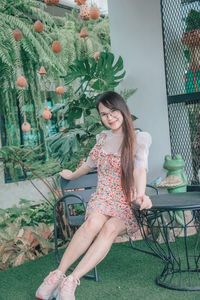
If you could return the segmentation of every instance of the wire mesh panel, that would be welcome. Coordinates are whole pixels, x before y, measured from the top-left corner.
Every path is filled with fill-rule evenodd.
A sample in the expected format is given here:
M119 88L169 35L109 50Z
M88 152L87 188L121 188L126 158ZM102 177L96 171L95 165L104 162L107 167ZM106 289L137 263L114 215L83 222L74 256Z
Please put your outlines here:
M188 177L189 184L199 184L200 168L200 79L200 2L188 0L161 0L161 7L163 31L164 54L165 60L166 84L168 104L169 121L172 157L177 154L181 154L186 163L185 170Z

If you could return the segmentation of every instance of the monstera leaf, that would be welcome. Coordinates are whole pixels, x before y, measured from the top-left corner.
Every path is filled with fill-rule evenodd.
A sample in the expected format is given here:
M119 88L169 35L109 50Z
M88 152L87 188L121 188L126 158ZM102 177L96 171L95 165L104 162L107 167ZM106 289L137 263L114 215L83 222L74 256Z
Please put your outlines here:
M70 160L71 156L76 152L80 150L80 140L82 137L86 135L86 133L83 129L79 128L75 129L72 129L68 132L65 130L54 135L48 138L47 140L49 144L50 149L52 153L53 158L59 158L61 165Z
M102 91L113 90L125 76L125 71L123 71L123 61L121 55L115 63L115 58L113 53L107 52L101 52L98 61L95 61L94 58L86 58L83 60L76 60L73 65L69 65L69 72L65 75L61 76L65 81L65 85L67 85L79 78L80 80L80 84L77 90L78 92L82 87L82 90L86 90L89 85L93 89L98 92Z

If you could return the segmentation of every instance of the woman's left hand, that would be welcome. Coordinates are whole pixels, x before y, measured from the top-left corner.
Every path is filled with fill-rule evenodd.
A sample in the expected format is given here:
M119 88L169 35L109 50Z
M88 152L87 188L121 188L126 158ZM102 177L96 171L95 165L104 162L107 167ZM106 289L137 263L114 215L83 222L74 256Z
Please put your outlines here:
M142 197L137 199L138 200L133 200L131 203L134 207L141 210L146 209L150 209L152 207L152 203L149 197L150 196L145 195L143 196Z

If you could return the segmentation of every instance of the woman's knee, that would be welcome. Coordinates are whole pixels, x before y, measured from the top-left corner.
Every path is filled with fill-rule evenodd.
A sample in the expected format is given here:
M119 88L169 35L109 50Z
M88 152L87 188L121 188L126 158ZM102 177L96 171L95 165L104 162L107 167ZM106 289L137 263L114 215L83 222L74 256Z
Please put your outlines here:
M124 223L120 220L116 218L110 218L104 225L101 231L103 235L107 238L113 238L113 239L121 233L125 228L125 227Z
M103 216L102 217L98 215L94 214L94 215L89 216L83 224L82 224L81 228L85 233L92 234L97 234L101 229L104 224L107 220L107 218Z

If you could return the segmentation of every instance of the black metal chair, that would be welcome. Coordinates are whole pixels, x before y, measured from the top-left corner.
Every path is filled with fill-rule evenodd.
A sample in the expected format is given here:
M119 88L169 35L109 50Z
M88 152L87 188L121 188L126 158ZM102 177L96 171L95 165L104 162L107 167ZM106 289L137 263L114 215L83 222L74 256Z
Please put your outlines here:
M55 250L56 260L59 264L60 260L58 252L58 237L57 230L56 213L56 209L58 205L62 202L64 203L65 210L69 225L72 227L77 227L82 225L85 219L86 207L92 193L96 191L97 181L97 174L96 169L88 174L85 175L77 179L73 180L67 180L61 177L60 179L60 183L63 196L60 200L55 203L54 208L54 223L55 245ZM71 205L75 205L77 204L81 204L83 208L84 214L82 215L71 215L70 208ZM98 281L98 276L97 269L95 266L94 271L94 275L87 274L85 277L95 279L95 281Z
M58 250L58 237L57 230L56 213L56 209L58 205L62 202L64 203L65 210L69 225L72 227L78 227L82 225L85 219L85 215L87 204L90 199L91 194L96 191L97 181L97 171L93 169L93 171L77 179L71 181L65 179L61 177L60 180L60 184L63 196L60 200L55 203L54 208L54 223L55 245L55 250L56 260L59 265L60 260ZM83 208L83 215L72 215L70 211L70 206L77 204L81 204ZM154 253L147 250L136 247L134 242L130 238L130 243L133 249L154 255ZM94 275L87 274L85 277L94 279L98 282L98 276L97 269L95 266L94 271ZM158 194L158 189L151 185L147 185L147 189L150 189L154 191L154 193ZM149 218L152 216L150 215L147 217Z

